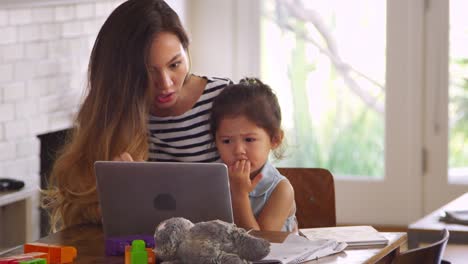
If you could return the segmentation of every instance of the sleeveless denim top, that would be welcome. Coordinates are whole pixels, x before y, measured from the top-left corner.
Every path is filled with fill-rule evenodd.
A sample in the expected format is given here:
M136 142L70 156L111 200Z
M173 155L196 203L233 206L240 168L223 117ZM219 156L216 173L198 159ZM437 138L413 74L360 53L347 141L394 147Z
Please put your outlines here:
M261 173L263 176L261 180L257 185L253 191L249 193L250 204L254 214L256 218L260 213L273 192L280 181L287 179L285 176L281 175L277 169L267 161L263 168L262 167ZM285 222L281 230L282 231L294 232L297 228L297 221L295 213L288 217Z

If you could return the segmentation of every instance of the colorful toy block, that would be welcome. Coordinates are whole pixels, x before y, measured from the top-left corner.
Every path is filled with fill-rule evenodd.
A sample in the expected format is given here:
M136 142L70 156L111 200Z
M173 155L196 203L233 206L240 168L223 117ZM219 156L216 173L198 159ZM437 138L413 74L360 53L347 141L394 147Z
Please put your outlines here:
M48 256L48 254L47 253L39 252L32 252L28 253L17 255L10 256L2 258L0 258L0 264L16 264L26 261L38 259L42 259L47 260Z
M114 237L110 237L106 239L105 246L105 254L108 256L123 256L125 253L125 247L131 245L132 241L137 240L144 240L145 243L147 248L154 248L155 244L154 239L154 237L150 235L132 235L130 236Z
M153 248L145 248L146 254L147 252L147 258L146 263L144 260L140 259L136 260L132 260L133 254L132 246L128 245L125 248L125 264L138 264L142 263L147 264L145 263L151 264L155 264L156 262L156 256L154 250L153 252ZM142 252L140 251L139 251L140 253ZM138 253L138 248L137 251Z
M46 259L45 259L40 258L36 259L24 261L19 262L19 264L47 264L47 263Z
M131 255L130 259L132 264L147 264L148 259L148 255L146 250L145 249L145 242L142 240L134 240L132 243L132 247L130 251L130 255Z
M48 253L48 260L47 258L48 263L52 264L71 263L77 255L77 251L75 247L54 245L42 243L28 243L24 245L24 253L35 252L41 252Z

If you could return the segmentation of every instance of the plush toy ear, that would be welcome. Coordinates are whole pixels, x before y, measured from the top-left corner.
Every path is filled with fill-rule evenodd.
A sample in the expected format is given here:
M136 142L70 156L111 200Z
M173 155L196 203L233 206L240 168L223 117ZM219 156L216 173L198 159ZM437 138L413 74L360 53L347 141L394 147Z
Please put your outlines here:
M156 230L159 231L166 228L166 221L163 221L165 222L161 222L157 227Z

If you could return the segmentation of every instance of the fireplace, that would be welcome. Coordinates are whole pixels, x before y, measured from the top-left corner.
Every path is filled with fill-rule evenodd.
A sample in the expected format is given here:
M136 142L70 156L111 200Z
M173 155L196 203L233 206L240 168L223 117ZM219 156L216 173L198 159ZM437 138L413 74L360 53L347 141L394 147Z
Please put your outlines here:
M48 179L59 150L61 149L64 144L68 134L72 129L64 129L53 132L42 134L37 136L40 141L40 183L41 189L46 189L48 186ZM46 236L50 230L49 218L48 214L44 209L40 209L40 237Z

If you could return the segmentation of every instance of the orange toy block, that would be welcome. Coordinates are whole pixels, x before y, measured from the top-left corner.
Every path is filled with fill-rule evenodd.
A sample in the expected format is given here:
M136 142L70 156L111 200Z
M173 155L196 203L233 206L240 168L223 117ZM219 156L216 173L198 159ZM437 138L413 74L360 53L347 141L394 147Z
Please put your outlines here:
M73 262L77 255L77 251L75 247L54 245L42 243L28 243L24 245L24 253L35 252L41 252L48 253L47 263L54 264L69 263Z
M154 250L153 252L153 248L145 248L147 252L148 258L148 264L155 264L156 262L156 256ZM126 246L125 247L125 264L132 264L131 261L131 247L132 246L128 245Z

